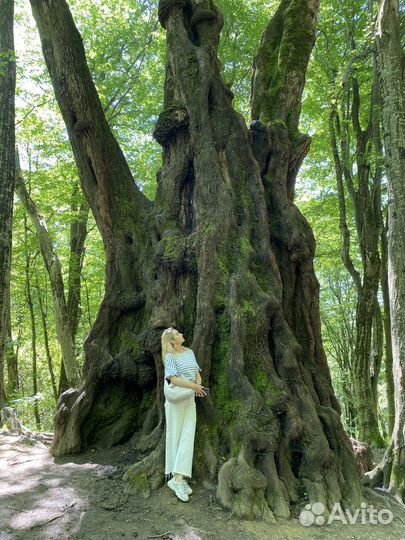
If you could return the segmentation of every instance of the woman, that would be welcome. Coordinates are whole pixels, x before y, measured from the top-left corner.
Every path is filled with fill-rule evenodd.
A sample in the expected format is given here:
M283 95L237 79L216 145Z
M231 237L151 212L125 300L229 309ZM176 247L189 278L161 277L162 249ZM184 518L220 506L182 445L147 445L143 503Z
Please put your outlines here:
M175 329L169 328L162 333L162 358L165 368L165 383L187 388L192 388L195 392L182 401L175 403L165 400L166 432L165 477L174 476L166 483L175 493L178 498L183 501L188 501L192 491L184 477L191 478L196 424L196 413L195 396L202 397L206 395L200 373L201 369L198 365L193 351L183 346L184 338L182 334Z

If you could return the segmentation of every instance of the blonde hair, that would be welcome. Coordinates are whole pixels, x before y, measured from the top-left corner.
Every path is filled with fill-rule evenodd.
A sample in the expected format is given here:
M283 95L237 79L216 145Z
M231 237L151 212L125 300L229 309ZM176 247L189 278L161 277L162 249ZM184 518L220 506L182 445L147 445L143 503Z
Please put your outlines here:
M163 331L161 338L162 352L162 360L165 366L166 356L170 351L170 353L174 353L173 344L174 333L176 329L169 327Z

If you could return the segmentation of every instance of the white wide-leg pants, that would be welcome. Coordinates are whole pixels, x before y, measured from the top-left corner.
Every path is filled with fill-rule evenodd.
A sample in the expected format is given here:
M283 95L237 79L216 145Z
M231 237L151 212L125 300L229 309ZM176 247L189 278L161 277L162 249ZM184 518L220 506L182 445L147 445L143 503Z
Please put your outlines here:
M178 474L192 478L192 464L194 449L194 442L196 426L196 408L195 399L194 395L185 400L175 404L165 401L166 431L165 475L173 474Z

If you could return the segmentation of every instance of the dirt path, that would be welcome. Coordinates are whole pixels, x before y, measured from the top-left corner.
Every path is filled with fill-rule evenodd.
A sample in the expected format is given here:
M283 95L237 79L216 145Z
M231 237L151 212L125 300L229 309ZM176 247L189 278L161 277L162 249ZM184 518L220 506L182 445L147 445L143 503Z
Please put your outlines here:
M215 488L192 484L194 492L188 504L178 501L173 493L165 486L147 498L134 494L122 480L122 473L134 459L130 449L124 445L108 451L95 450L62 459L54 459L45 445L27 437L14 435L0 429L0 540L103 540L163 538L171 538L177 540L266 540L347 539L372 540L376 539L405 540L404 511L394 503L394 519L389 525L354 524L356 525L334 523L320 526L315 525L304 527L297 518L287 521L281 521L276 524L236 520L228 513L219 508L215 500ZM389 502L376 492L369 492L370 504L380 508L389 508Z

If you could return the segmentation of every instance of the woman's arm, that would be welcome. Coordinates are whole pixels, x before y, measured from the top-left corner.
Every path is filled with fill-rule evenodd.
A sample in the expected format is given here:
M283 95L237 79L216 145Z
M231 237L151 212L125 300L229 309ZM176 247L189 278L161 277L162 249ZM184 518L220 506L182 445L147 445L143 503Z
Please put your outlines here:
M196 396L201 397L207 396L206 395L206 393L202 385L202 379L200 373L198 372L196 376L196 386L198 390L195 391Z
M195 383L186 380L175 376L170 376L170 380L174 385L187 388L192 388L197 396L202 397L206 395L206 393L203 388L201 384L197 382Z
M174 385L187 388L191 388L195 390L196 384L192 382L182 378L175 376L170 376L170 380Z

